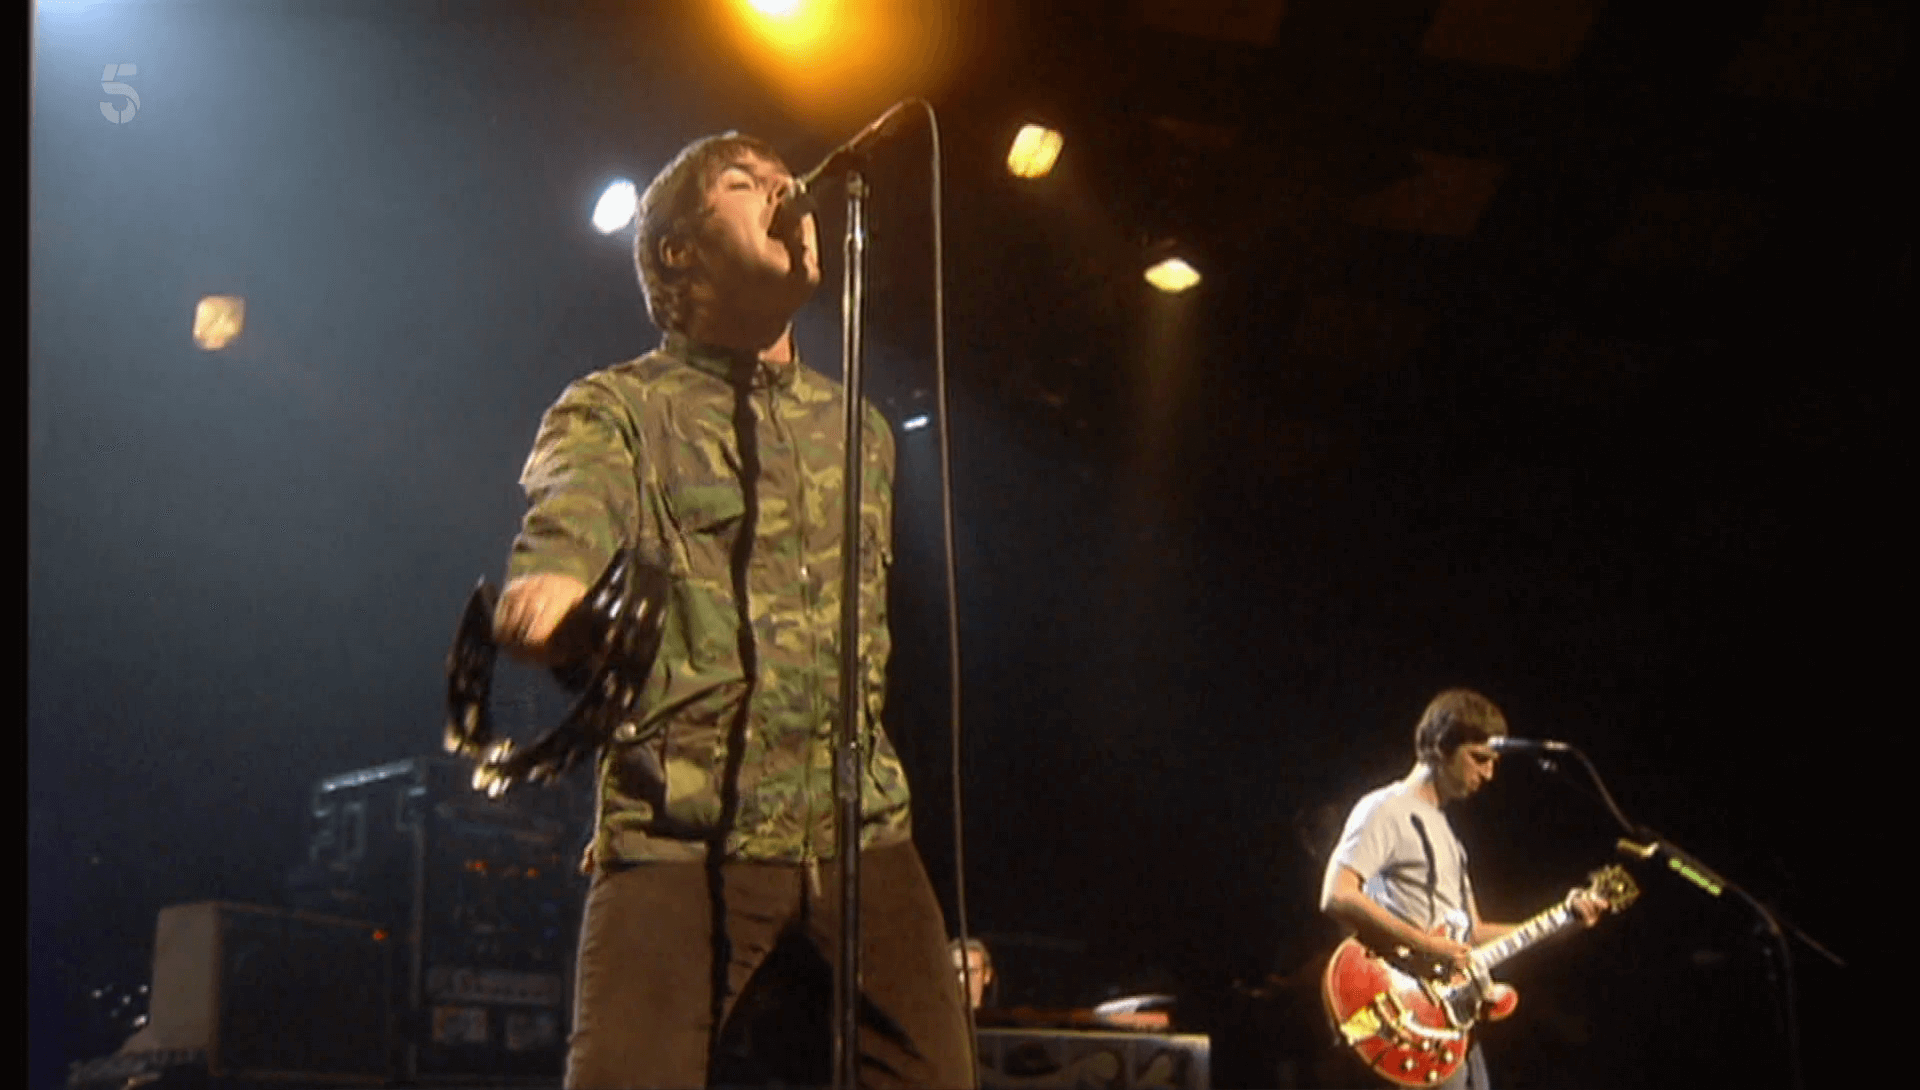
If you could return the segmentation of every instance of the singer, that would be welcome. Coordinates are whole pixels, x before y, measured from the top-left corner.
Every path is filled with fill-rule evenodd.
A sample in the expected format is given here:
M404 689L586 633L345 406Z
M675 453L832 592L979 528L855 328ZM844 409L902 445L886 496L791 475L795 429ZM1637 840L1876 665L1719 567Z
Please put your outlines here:
M839 703L839 611L843 514L841 388L799 359L790 324L821 278L813 217L791 213L792 176L771 146L730 132L691 143L651 182L640 203L634 258L651 320L665 333L659 349L576 380L544 415L520 480L528 502L494 623L499 645L525 660L552 665L572 654L566 619L616 549L627 545L675 579L661 650L634 717L618 729L598 764L599 819L586 859L591 880L578 954L575 1013L565 1084L570 1089L706 1086L724 1029L745 986L782 938L802 939L832 964L839 922L832 741ZM888 423L864 405L861 604L862 712L862 1015L857 1048L861 1086L971 1086L973 1051L947 951L945 922L911 837L908 782L881 722L890 641L886 614L894 447Z
M1320 901L1321 910L1358 934L1361 940L1377 950L1403 946L1457 972L1466 972L1472 946L1495 941L1516 926L1481 919L1468 876L1467 858L1442 809L1470 797L1493 779L1499 755L1488 741L1508 735L1504 715L1489 698L1468 689L1451 689L1434 696L1413 732L1417 762L1406 777L1367 794L1353 807L1326 867ZM1455 1077L1437 1085L1453 1090L1486 1090L1489 1084L1485 1060L1476 1041ZM1597 922L1604 908L1582 893L1571 901L1582 921L1589 927Z

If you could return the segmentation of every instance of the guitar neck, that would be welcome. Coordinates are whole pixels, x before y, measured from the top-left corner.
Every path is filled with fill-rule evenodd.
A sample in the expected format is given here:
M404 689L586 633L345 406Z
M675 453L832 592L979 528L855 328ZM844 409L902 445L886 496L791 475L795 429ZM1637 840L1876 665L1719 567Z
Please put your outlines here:
M1576 923L1577 918L1573 911L1563 903L1546 910L1518 925L1510 932L1498 939L1475 948L1469 956L1481 970L1490 970L1495 966Z

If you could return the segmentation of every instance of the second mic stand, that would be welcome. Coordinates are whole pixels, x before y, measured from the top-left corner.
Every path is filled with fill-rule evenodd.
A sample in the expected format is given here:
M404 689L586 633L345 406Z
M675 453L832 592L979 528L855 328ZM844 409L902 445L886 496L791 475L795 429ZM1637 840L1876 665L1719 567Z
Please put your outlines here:
M1616 847L1623 855L1666 868L1713 898L1731 892L1757 916L1778 960L1776 987L1791 1085L1797 1090L1804 1086L1796 992L1788 932L1835 965L1844 968L1844 962L1791 922L1783 921L1772 908L1653 830L1629 819L1612 797L1591 761L1575 747L1554 743L1550 754L1570 754L1581 762L1605 806L1630 837L1619 840ZM1548 754L1540 757L1542 769L1554 770L1557 764Z
M863 502L863 319L865 284L867 185L857 168L846 175L847 212L842 307L844 448L839 710L834 739L834 791L836 806L836 842L840 868L839 948L834 983L834 1088L853 1090L858 1080L858 1002L860 991L860 838L861 834L860 715L863 706L859 649L860 621L861 522Z

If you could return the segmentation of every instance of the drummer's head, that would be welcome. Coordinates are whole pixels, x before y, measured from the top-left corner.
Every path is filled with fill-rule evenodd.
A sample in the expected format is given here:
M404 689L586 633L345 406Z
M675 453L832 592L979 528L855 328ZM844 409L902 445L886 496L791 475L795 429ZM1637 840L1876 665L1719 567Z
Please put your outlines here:
M993 969L988 947L979 939L970 937L963 943L957 939L951 943L949 948L959 985L968 998L971 1007L977 1010L981 1007L986 990L993 980Z

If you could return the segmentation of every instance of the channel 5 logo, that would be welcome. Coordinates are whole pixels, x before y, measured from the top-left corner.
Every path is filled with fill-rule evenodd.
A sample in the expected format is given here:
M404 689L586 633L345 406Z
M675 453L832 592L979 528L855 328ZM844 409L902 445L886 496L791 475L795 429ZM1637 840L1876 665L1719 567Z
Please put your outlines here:
M104 67L101 84L105 93L124 97L126 105L117 109L114 103L102 100L98 105L103 116L112 123L119 124L130 122L140 107L140 99L136 90L121 80L137 75L137 66L131 63L109 64Z

